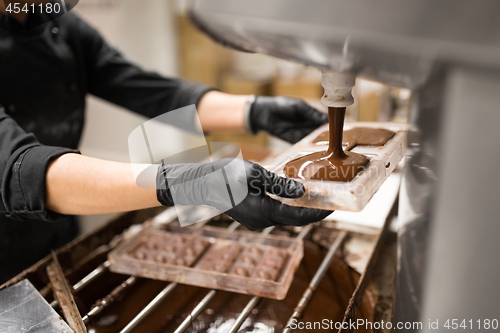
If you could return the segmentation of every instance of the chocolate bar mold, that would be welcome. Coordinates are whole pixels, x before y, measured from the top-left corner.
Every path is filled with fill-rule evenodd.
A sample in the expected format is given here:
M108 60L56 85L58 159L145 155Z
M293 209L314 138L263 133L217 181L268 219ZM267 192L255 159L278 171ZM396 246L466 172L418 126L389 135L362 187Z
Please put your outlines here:
M276 299L283 299L286 295L296 270L303 256L303 244L302 240L279 236L255 234L243 231L228 231L216 227L187 228L165 225L163 226L151 226L120 245L109 254L110 270L114 272L161 280L177 282L203 287L259 296Z
M388 129L396 133L382 146L355 146L351 151L363 154L371 160L368 166L349 182L295 179L305 185L306 192L302 197L295 199L289 199L271 195L275 199L288 205L332 210L361 211L397 166L403 157L406 147L406 133L408 129L408 124L369 122L359 122L355 123L346 123L343 131L358 127L367 127ZM328 124L324 124L277 157L269 164L264 167L281 176L285 176L283 171L285 164L292 160L314 152L324 151L329 147L325 144L318 144L313 142L320 134L328 130Z

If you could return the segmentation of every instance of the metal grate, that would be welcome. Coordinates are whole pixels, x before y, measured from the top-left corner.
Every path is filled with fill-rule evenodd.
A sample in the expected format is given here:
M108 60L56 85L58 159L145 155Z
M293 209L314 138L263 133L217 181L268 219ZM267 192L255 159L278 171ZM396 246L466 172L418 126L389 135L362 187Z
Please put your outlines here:
M291 313L283 332L292 332L292 324L301 319L318 287L332 263L341 245L350 232L345 231L334 231L336 236L319 266L311 278L300 299ZM130 276L113 288L108 294L96 300L91 308L82 318L83 322L88 325L94 319L98 318L101 313L110 307L124 301L124 296L131 288L135 286L140 278ZM157 308L161 304L168 301L172 294L180 284L176 283L169 283L137 314L118 332L123 333L132 332L140 323L146 320ZM209 290L201 297L200 301L183 310L185 314L184 319L175 329L175 333L186 332L220 292L216 290ZM77 296L88 288L98 284L101 277L108 272L109 265L108 261L100 262L96 267L72 286L72 293ZM260 297L254 296L247 303L228 328L226 332L234 333L239 331L247 319L259 306L262 300ZM348 306L345 319L353 317L356 312L368 278L368 274L363 274L357 285L356 292L351 296L357 300ZM295 228L297 238L304 239L311 233L314 227L310 225L300 228ZM44 297L50 300L52 287L48 284L39 288ZM272 227L262 230L263 235L280 231L281 228ZM228 231L237 229L240 225L234 221L227 227ZM51 305L57 309L59 306L57 301L52 301ZM104 251L104 255L117 244L113 244ZM201 227L203 222L192 227Z

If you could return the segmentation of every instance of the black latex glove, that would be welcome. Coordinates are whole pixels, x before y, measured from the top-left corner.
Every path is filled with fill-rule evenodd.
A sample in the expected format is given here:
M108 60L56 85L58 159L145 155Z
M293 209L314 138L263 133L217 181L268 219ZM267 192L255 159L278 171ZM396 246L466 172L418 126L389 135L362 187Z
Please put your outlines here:
M256 164L245 160L237 159L224 159L211 163L198 164L194 163L160 165L157 176L157 198L162 205L169 206L174 204L183 205L206 205L214 207L230 216L250 230L256 230L275 225L292 225L297 226L319 221L329 215L331 211L288 206L268 196L266 192L288 198L298 198L305 193L304 186L295 180L280 177ZM230 186L232 201L228 203L228 187Z
M257 96L251 107L249 117L250 126L253 132L256 133L262 130L268 133L291 143L295 143L304 137L319 126L328 122L328 116L305 103L301 100L283 97Z

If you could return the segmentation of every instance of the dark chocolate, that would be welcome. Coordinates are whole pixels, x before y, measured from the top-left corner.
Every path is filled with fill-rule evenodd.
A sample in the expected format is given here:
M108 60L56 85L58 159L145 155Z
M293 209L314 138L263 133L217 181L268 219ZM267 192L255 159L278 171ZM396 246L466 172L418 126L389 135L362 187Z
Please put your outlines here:
M309 154L293 160L287 163L284 168L285 175L290 178L296 178L316 180L322 180L346 182L350 181L369 163L369 159L363 155L351 152L345 152L342 148L342 142L343 128L345 113L345 108L339 108L329 107L329 145L326 151Z

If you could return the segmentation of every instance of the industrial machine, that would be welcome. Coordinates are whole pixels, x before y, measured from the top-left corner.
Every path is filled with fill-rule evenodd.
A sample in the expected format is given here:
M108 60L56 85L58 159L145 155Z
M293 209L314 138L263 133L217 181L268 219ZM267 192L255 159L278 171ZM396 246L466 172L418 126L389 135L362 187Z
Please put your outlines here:
M393 332L415 332L444 331L447 320L465 321L468 331L492 330L500 308L500 290L498 286L500 244L497 239L500 234L500 179L498 175L500 132L496 127L500 124L500 37L500 3L495 0L406 0L309 0L192 0L189 9L191 20L219 43L241 51L262 53L312 66L329 73L345 73L411 89L413 97L407 142L404 174L399 197L397 256L394 302L386 297L392 303L392 323L403 323L402 327L393 326ZM83 236L38 263L0 287L0 299L23 302L13 290L23 290L25 299L45 299L39 306L49 313L52 325L64 325L62 331L70 331L52 309L59 311L73 330L95 332L232 332L245 331L274 332L277 327L291 333L293 320L314 320L323 315L339 323L362 318L373 321L391 320L380 308L391 309L391 304L374 305L370 302L376 290L379 300L392 293L383 290L383 282L392 281L390 263L375 260L390 251L382 241L390 221L371 235L316 226L266 229L262 232L304 240L305 255L285 300L272 300L257 296L189 286L180 282L166 282L113 273L108 255L116 246L144 227L176 224L175 213L171 210L150 210L128 213L88 235ZM193 227L207 225L235 230L239 225L221 215ZM3 311L0 315L0 324L23 325L23 313ZM358 245L349 261L349 250L344 245L342 259L335 255L347 241ZM350 327L332 326L329 331L350 332ZM360 255L359 244L368 244L364 255ZM404 327L404 323L422 322L421 326ZM206 215L201 208L188 213Z
M405 168L399 201L398 255L394 322L422 321L422 332L430 331L429 323L438 320L441 325L454 319L467 322L471 331L486 329L483 321L497 319L500 307L500 291L498 284L500 246L497 239L500 234L500 179L498 175L500 135L500 21L498 17L500 3L493 0L468 1L464 0L423 0L397 1L335 0L287 1L197 0L192 2L191 18L205 32L221 43L242 51L262 53L316 67L324 71L347 72L389 84L410 88L413 93Z

